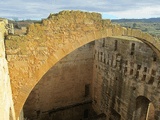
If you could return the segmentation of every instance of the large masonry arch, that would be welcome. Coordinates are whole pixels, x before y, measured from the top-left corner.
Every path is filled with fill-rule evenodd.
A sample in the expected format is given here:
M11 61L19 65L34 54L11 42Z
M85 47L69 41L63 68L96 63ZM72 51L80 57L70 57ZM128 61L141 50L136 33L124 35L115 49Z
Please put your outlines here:
M48 70L64 57L76 49L92 41L104 38L121 36L125 36L134 37L146 43L156 52L158 57L160 57L160 42L159 42L149 34L141 32L140 30L136 30L122 27L118 25L113 25L110 20L103 20L100 14L96 13L91 13L76 11L63 11L58 14L51 14L48 18L44 20L40 23L31 24L28 29L27 35L15 36L16 35L7 36L6 41L6 51L11 81L13 95L13 99L15 107L16 116L18 116L29 94L34 87Z

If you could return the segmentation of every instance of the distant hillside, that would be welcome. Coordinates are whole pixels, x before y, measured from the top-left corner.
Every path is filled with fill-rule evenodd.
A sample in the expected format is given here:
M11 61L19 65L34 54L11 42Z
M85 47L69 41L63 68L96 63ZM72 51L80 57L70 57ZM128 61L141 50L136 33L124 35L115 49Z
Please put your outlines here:
M119 24L124 27L136 29L139 29L143 31L144 32L145 32L149 33L155 37L158 37L160 40L160 18L151 18L149 19L122 19L112 20L112 23L115 24Z
M160 17L156 18L152 18L146 19L114 19L111 21L116 22L140 22L151 23L160 22Z
M13 23L15 29L20 29L22 27L26 27L30 24L38 22L41 22L37 20L25 20L17 21L9 20L8 19L9 23Z

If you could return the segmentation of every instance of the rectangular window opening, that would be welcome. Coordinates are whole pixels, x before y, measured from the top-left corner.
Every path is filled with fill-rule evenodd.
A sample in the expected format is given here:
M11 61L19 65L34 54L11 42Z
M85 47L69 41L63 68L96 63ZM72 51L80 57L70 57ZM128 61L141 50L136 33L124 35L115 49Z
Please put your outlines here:
M103 42L102 47L106 46L105 45L105 38L103 38Z
M154 62L158 60L157 59L156 54L153 54L153 60Z
M142 81L145 81L146 79L146 75L143 75Z
M136 74L136 78L140 77L139 76L139 71L137 71Z
M150 79L148 82L148 84L152 85L154 81L154 77L152 75Z
M128 72L127 71L127 67L125 67L124 73Z
M104 63L106 63L106 59L104 57Z
M90 88L90 84L86 84L85 87L85 97L88 97L89 96Z
M88 118L89 114L89 110L87 109L85 109L84 112L84 118Z
M130 75L133 75L133 69L130 70Z
M117 51L117 48L118 42L119 41L115 40L115 46L114 51Z
M152 69L152 70L151 74L154 75L156 75L156 71Z
M140 70L141 69L141 65L137 65L137 70Z
M147 67L144 67L144 72L147 72Z
M135 47L135 43L132 43L131 47L131 51L130 55L134 55Z

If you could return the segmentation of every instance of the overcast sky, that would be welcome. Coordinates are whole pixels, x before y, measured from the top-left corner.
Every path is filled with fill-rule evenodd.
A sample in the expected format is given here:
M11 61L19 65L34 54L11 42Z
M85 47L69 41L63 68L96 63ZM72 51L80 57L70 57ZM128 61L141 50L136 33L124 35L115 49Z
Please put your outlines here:
M91 11L102 13L104 19L105 18L112 18L110 19L117 18L145 18L156 17L160 17L160 0L0 0L0 17L11 18L30 19L37 19L46 18L51 13L56 13L63 10L76 10Z

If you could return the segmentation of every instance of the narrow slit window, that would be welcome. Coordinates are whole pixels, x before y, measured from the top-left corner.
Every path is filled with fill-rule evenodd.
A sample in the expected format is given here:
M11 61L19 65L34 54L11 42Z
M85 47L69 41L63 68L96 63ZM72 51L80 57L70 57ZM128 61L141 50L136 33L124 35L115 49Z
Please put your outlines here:
M103 42L102 47L106 46L105 45L105 38L103 38Z
M125 67L124 72L126 75L127 71L127 67Z
M88 97L89 96L90 88L90 84L86 84L85 87L85 97Z
M146 75L143 75L142 81L145 81L146 79Z
M118 42L119 41L115 40L115 46L114 50L117 51L117 48Z
M106 63L106 59L104 57L104 63Z
M87 109L85 109L84 112L84 118L88 118L89 114L89 110Z
M152 70L151 74L154 75L156 75L156 71L152 69Z
M152 75L150 79L148 82L148 84L152 85L154 81L154 77Z
M137 71L136 74L136 78L140 77L139 76L139 71Z
M98 53L98 62L99 60L99 51Z
M133 75L133 69L130 70L130 75Z
M155 54L153 54L153 60L154 62L157 61L157 58Z
M135 43L132 43L131 47L131 51L130 55L134 55L135 47Z
M137 65L137 70L140 70L141 69L141 65Z
M147 72L147 67L144 67L144 72Z

